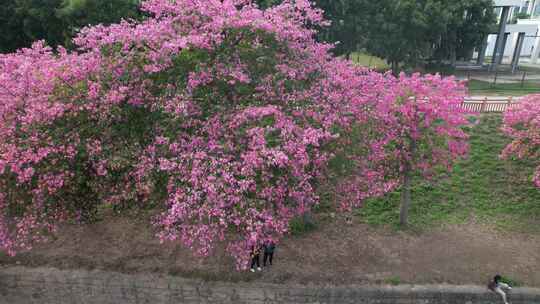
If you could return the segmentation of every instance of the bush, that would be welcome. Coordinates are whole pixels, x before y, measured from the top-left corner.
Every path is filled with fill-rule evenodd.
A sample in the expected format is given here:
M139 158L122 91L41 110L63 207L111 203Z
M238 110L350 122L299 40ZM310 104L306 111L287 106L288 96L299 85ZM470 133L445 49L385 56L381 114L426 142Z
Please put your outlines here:
M291 220L289 225L290 233L293 235L297 236L314 231L317 227L315 220L314 220L312 215L306 213L304 215L296 217Z

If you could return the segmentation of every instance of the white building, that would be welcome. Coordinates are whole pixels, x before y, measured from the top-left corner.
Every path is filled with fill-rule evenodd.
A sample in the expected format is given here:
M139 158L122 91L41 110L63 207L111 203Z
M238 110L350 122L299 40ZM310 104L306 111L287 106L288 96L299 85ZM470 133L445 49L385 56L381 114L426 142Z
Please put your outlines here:
M516 47L519 41L519 37L520 33L524 34L520 55L521 60L527 60L532 63L538 63L540 54L540 0L528 0L506 1L495 1L496 9L500 21L502 14L502 6L507 5L511 6L506 22L510 23L506 25L505 32L505 43L502 63L510 63L512 60L516 51ZM493 54L497 38L497 34L493 34L488 36L486 53L489 55ZM520 16L527 15L525 19L519 19Z
M477 64L483 65L485 56L491 56L490 69L497 69L497 64L506 64L511 63L513 72L516 69L521 59L528 60L532 63L537 63L540 52L540 0L494 0L494 5L498 18L498 27L497 32L488 36L478 54Z
M537 43L540 26L540 20L532 20L527 19L523 20L518 20L518 24L508 24L505 31L508 36L505 46L503 62L511 60L517 41L519 33L525 33L521 55L522 58L531 58L534 54L535 46L539 43ZM487 54L493 54L497 36L495 33L488 36Z
M498 27L494 42L491 44L493 49L490 53L489 46L490 37L486 37L479 51L478 56L477 63L483 66L487 52L492 54L490 69L495 70L497 69L497 65L503 63L504 53L509 35L508 36L507 26L511 16L511 12L522 5L522 0L493 0L493 6L498 14ZM512 63L513 69L517 67L520 57L519 55L523 44L524 34L519 32L515 50L512 54L517 54L517 56L512 56ZM492 37L491 41L493 41Z
M533 18L536 18L540 16L540 1L538 0L522 0L520 6L513 9L514 10L512 15L516 15L517 13L521 13L526 14Z

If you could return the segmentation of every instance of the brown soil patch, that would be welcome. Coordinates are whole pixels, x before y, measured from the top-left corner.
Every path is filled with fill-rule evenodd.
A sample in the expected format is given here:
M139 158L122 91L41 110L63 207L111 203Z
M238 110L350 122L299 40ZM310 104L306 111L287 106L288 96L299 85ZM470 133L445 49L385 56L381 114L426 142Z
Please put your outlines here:
M57 239L38 246L30 252L22 253L12 258L0 254L0 264L7 265L48 266L62 268L104 269L128 273L143 272L155 272L214 280L249 281L281 283L322 284L351 284L386 283L391 278L399 278L400 283L416 283L485 284L494 273L501 273L526 285L540 287L540 236L500 232L476 223L438 228L425 233L397 232L381 228L374 228L357 222L347 226L341 217L322 224L316 231L300 236L290 236L278 245L274 258L274 266L256 274L235 271L233 261L222 250L218 250L209 258L202 260L191 255L190 251L176 244L159 244L147 220L121 217L109 217L98 223L84 226L68 225L62 228Z

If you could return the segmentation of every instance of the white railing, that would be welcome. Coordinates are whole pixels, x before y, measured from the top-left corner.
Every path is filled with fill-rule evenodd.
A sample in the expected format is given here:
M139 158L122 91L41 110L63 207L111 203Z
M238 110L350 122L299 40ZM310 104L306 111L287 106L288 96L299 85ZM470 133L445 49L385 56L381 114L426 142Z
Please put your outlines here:
M486 96L481 97L466 97L463 103L463 107L468 110L474 112L486 113L487 112L500 113L505 111L509 108L514 107L518 104L519 98L514 97Z

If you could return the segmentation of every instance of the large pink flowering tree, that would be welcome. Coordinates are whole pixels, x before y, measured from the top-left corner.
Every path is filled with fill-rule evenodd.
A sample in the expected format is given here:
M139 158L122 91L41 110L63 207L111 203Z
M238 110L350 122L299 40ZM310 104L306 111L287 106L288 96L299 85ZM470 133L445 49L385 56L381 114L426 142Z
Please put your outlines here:
M415 175L421 175L429 179L436 169L450 171L455 161L466 156L468 151L468 137L462 128L467 125L466 112L462 107L463 99L465 91L463 85L451 79L443 79L439 76L428 75L422 78L417 74L410 77L401 76L393 91L393 96L387 99L389 102L387 111L391 114L382 119L387 127L383 141L389 153L391 174L397 178L397 182L401 187L400 225L408 225L408 212L411 202L411 190L412 180Z
M540 160L540 95L529 95L520 100L516 107L508 109L504 114L502 131L512 139L511 143L506 146L502 153L503 158L515 157L521 159L529 159L535 161ZM536 186L540 188L540 164L535 170L533 181Z
M0 174L0 246L10 253L26 249L55 229L58 223L70 219L91 220L101 204L151 206L164 210L155 220L161 240L178 240L203 255L207 255L216 239L224 240L229 230L229 250L243 267L250 247L269 237L276 238L286 232L291 218L310 209L317 201L313 185L323 171L328 155L321 146L337 137L329 129L339 121L338 99L332 103L330 93L340 97L339 87L331 88L337 62L328 53L329 46L315 42L310 26L322 24L321 11L312 8L308 1L289 1L263 12L248 1L188 1L149 0L141 6L152 17L141 23L124 22L107 27L97 26L84 29L74 42L80 47L73 54L61 49L56 53L39 42L29 49L0 57L0 111L1 117Z
M394 159L410 159L399 145L429 132L454 138L462 136L453 129L463 121L447 111L459 99L451 92L453 81L432 77L395 78L370 72L329 55L330 46L314 41L312 27L323 25L322 12L305 0L286 1L264 12L247 0L147 0L141 6L151 17L140 23L125 21L117 25L86 27L74 41L79 46L76 52L54 51L38 42L31 48L0 57L0 248L12 254L44 239L66 220L88 221L93 219L101 206L155 208L160 211L154 222L162 241L179 241L204 256L208 254L217 240L227 240L228 250L237 260L239 269L246 266L250 248L269 238L277 239L288 231L290 219L309 211L318 201L315 189L323 180L328 160L336 149L346 150L351 132L362 130L354 156L356 177L346 184L355 188L355 204L368 197L383 194L397 185L387 165ZM446 146L451 155L458 153L453 141L446 141ZM448 154L432 149L438 164ZM430 151L430 136L417 149ZM432 163L417 161L414 166L424 168Z
M451 171L454 163L468 154L468 137L462 128L468 124L467 113L462 106L465 90L463 85L452 78L442 78L437 75L422 76L415 74L409 77L402 74L397 78L387 75L371 76L363 82L370 87L362 89L370 99L377 99L376 104L368 108L363 107L364 115L368 116L360 128L356 128L354 134L368 144L368 148L358 155L358 144L349 145L356 151L348 151L348 155L356 166L354 177L344 183L344 193L355 193L356 199L344 198L344 207L349 208L371 197L378 196L395 189L399 189L401 194L400 224L404 226L408 224L408 212L411 202L411 190L413 177L418 176L430 179L436 171Z

